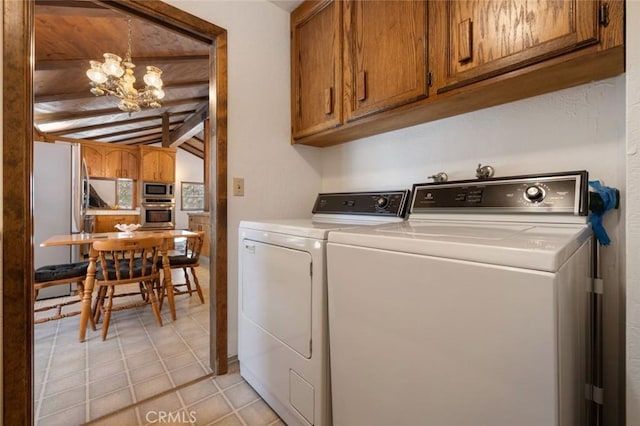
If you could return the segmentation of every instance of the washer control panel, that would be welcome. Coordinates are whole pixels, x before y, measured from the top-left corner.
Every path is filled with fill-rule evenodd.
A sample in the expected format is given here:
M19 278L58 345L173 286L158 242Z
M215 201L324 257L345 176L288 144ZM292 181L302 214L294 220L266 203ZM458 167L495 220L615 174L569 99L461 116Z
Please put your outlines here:
M416 184L413 188L414 197L411 207L411 213L457 212L510 213L563 213L582 216L587 214L588 176L586 171L553 174L521 176L452 182Z
M410 190L399 190L397 191L372 192L330 193L323 193L319 194L314 205L312 214L336 214L367 215L404 217L406 213L410 197Z

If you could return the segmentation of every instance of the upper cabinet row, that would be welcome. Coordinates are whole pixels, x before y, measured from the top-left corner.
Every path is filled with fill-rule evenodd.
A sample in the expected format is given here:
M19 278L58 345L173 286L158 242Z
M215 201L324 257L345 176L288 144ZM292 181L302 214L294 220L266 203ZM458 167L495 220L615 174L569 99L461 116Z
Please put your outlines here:
M86 162L89 176L101 178L119 178L140 179L144 181L175 182L175 162L176 150L172 148L164 148L143 146L135 147L102 143L83 143L81 145L82 156Z
M521 0L415 1L325 0L305 2L291 14L292 50L292 139L294 143L325 146L479 109L619 74L624 71L623 29L624 5L623 1L571 0L541 0L536 2Z

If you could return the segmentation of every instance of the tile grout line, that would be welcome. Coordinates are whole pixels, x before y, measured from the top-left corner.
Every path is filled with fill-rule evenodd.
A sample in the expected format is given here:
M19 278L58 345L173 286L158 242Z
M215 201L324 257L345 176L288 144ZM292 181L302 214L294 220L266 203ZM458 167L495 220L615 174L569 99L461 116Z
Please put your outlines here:
M115 325L116 336L122 359L124 366L125 376L126 374L130 394L135 405L137 401L129 368L123 346L120 337L120 331L116 320ZM142 422L138 410L133 410L139 426Z
M37 419L39 418L43 399L48 382L49 374L52 362L53 356L52 356L55 349L56 342L58 337L58 333L60 326L59 322L56 326L56 331L55 331L47 363L47 366L45 370L45 374L42 381L40 392L40 396L37 408L33 418Z

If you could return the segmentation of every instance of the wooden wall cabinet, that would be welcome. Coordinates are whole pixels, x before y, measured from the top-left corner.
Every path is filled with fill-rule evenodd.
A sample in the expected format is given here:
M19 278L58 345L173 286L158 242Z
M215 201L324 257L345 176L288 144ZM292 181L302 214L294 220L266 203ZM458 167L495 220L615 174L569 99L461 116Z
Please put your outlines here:
M292 112L292 131L294 140L324 130L340 126L342 122L342 32L341 21L342 11L341 2L332 0L316 2L306 2L291 14L291 22Z
M204 233L204 238L203 245L201 251L201 255L209 257L210 253L210 217L208 213L189 213L189 230L194 232L203 231Z
M115 147L111 145L104 149L104 171L105 177L114 178L127 178L137 180L138 178L138 149L133 147Z
M428 96L427 73L427 7L424 1L372 1L358 0L340 1L326 0L319 2L305 2L291 14L292 46L292 137L294 141L320 132L336 128L347 122L424 98Z
M87 164L88 171L90 177L103 178L126 178L138 180L138 147L120 146L105 143L101 143L81 142L81 153Z
M292 92L296 98L292 105L293 130L291 142L323 147L501 104L614 76L624 72L624 0L549 0L529 1L473 0L393 1L343 0L341 17L333 2L305 2L292 13ZM315 108L317 120L321 119L322 105L332 105L322 90L335 81L342 72L342 120L337 112L332 116L325 114L324 127L304 123L316 123L304 115ZM340 30L336 22L342 20L342 69L335 71L338 63L333 50L325 49L320 60L307 51L316 49L317 40L334 40ZM317 11L321 6L332 11L331 19ZM304 34L313 24L315 31Z
M140 146L141 170L140 174L142 181L159 182L164 182L171 183L175 182L175 164L176 152L175 148L165 148Z
M439 93L495 76L556 56L568 53L589 45L596 45L600 42L599 21L599 0L547 1L530 2L526 1L505 2L494 0L478 0L474 1L437 1L432 3L436 21L445 24L433 27L434 48L442 49L437 89Z
M133 214L129 215L95 215L95 233L114 232L118 232L118 230L114 228L116 224L136 224L140 223L140 216L137 214Z
M427 73L427 3L422 1L381 1L355 0L343 2L344 54L344 95L346 120L351 121L367 115L383 111L428 97Z
M86 143L81 143L81 154L84 159L86 163L89 176L94 177L104 177L103 156L103 151L100 145L90 145Z

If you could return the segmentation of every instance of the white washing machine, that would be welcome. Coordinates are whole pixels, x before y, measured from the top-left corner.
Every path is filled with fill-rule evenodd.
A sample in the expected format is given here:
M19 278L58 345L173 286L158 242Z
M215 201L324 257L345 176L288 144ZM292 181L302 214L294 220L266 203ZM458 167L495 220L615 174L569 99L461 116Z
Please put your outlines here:
M242 221L239 228L239 340L238 355L241 375L279 415L289 425L332 425L328 348L328 337L326 287L326 242L329 231L351 227L371 226L403 220L409 200L409 190L377 192L319 194L313 210L313 218L306 219L252 222Z
M328 246L328 290L333 419L335 426L415 425L442 426L522 426L585 425L585 394L588 345L587 324L591 278L591 231L586 222L587 172L575 172L562 174L414 185L412 206L408 221L394 225L330 232Z

